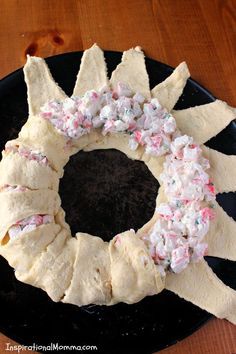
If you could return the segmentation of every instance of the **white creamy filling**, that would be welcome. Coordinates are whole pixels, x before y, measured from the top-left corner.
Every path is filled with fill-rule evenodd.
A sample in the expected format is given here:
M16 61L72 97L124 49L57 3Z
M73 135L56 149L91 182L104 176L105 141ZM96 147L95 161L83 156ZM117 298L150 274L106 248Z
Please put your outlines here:
M16 192L20 192L30 190L30 189L24 186L18 185L10 185L6 184L1 187L0 188L0 192L12 192L10 191Z
M17 153L21 156L29 160L32 160L37 162L43 165L49 165L49 162L46 156L44 155L39 151L35 151L24 147L20 147L16 145L15 145L10 142L6 144L5 151L7 153L14 152L12 153Z
M130 135L129 147L133 150L137 149L139 144L143 145L147 153L157 156L163 155L170 150L171 138L176 129L176 122L172 115L161 106L156 98L152 98L148 103L143 96L139 93L132 94L128 87L120 83L115 91L104 89L98 92L93 90L86 92L84 96L68 98L63 101L53 100L45 104L41 110L41 116L50 121L57 130L69 139L76 139L90 132L92 128L101 128L104 135L108 133L126 133Z
M190 261L196 262L202 259L207 252L207 244L203 242L206 235L209 229L210 220L214 218L215 188L206 171L209 167L209 161L202 157L202 152L199 146L193 143L193 138L184 135L174 139L171 144L171 152L166 158L163 172L160 177L164 187L168 202L160 205L156 210L160 217L149 234L144 236L144 240L148 247L154 260L158 265L161 272L164 275L167 269L177 273L181 272L188 265Z
M53 216L47 214L43 215L36 214L28 217L17 222L9 228L8 233L11 240L15 239L24 234L36 229L36 227L37 227L44 224L48 224L53 222Z

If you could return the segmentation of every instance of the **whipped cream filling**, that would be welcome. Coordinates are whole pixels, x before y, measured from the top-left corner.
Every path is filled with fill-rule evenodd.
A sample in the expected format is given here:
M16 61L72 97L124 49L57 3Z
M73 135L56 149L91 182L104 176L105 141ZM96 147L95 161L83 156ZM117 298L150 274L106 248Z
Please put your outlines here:
M52 223L54 219L53 216L45 214L45 215L36 214L23 219L18 221L8 229L8 234L11 240L15 239L24 234L36 229L36 227L40 226L40 225Z
M0 192L11 192L9 191L17 192L21 192L25 191L30 190L30 189L24 186L18 185L10 185L6 184L1 187L0 188Z
M139 93L132 94L131 90L126 85L119 83L114 91L105 88L100 91L96 91L92 90L87 92L81 97L74 97L68 98L63 101L53 100L46 103L41 109L41 117L50 121L57 130L69 139L77 139L86 134L90 133L91 129L96 128L101 128L103 136L109 133L125 133L130 135L129 144L130 149L136 150L140 144L145 147L146 153L158 156L163 155L170 151L170 146L172 139L172 135L176 130L176 122L172 115L164 108L160 104L156 98L154 98L147 102L143 96Z
M44 224L52 223L54 220L53 216L46 214L35 214L37 215L32 215L28 217L18 221L9 228L8 233L10 239L13 240L24 234L36 229L36 227L37 227ZM12 193L22 192L30 190L30 189L24 186L18 185L11 185L5 184L0 188L0 192L14 192Z
M7 143L5 147L5 153L10 153L10 152L14 153L18 153L21 156L29 160L32 160L37 162L41 164L46 166L49 165L49 162L46 156L44 155L39 151L32 150L28 148L15 145L10 142L11 143Z
M206 171L210 167L209 162L202 156L202 152L200 146L194 143L191 137L185 135L175 138L171 144L171 152L166 157L163 173L160 175L160 179L163 184L167 201L156 208L159 217L149 235L145 235L143 238L149 249L151 254L161 273L164 275L166 270L170 270L176 273L181 272L191 261L196 262L200 261L207 253L207 245L203 240L209 229L210 221L215 217L214 206L216 190Z

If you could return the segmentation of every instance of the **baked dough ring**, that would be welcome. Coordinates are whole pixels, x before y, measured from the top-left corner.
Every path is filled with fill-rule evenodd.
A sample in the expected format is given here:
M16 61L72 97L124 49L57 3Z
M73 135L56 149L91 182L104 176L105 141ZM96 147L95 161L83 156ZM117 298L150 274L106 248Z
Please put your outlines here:
M135 234L134 230L127 231L113 238L109 244L97 237L77 232L76 238L71 238L70 227L66 224L64 212L60 207L60 199L58 193L58 182L63 173L64 167L71 155L82 149L87 151L99 148L114 148L123 152L130 158L143 161L157 179L162 171L163 157L158 158L147 155L142 147L132 152L128 147L128 136L121 134L103 136L99 130L93 131L77 140L72 139L69 145L65 136L61 134L46 120L41 118L39 114L41 106L50 99L66 99L67 97L54 81L44 60L30 56L24 69L25 77L28 88L29 119L22 129L18 138L8 144L39 151L48 158L49 165L41 165L34 161L28 161L16 153L6 152L0 165L0 188L4 185L22 185L31 189L21 192L1 191L0 196L1 207L0 214L0 240L2 240L12 225L19 220L34 214L48 214L54 216L54 221L48 224L39 226L34 230L19 237L0 244L0 252L16 270L16 276L19 280L44 289L53 300L66 302L82 306L90 303L111 305L122 301L130 304L139 301L145 296L159 293L165 287L221 318L226 318L235 323L235 292L227 287L208 269L203 261L199 264L190 265L182 274L168 274L166 285L151 257L142 238L151 229L158 217L155 212L152 219ZM124 52L121 63L113 73L110 82L112 88L120 81L128 83L133 91L139 91L147 98L151 97L143 53L137 48ZM81 70L78 75L74 93L83 92L89 88L96 88L108 82L103 52L95 46L84 53L81 63ZM182 63L169 78L152 90L152 96L160 99L161 103L171 111L182 92L189 74L186 64ZM211 149L203 148L212 165L211 172L213 178L218 176L216 161L221 156L226 170L230 168L234 158L220 154ZM204 142L232 119L232 113L222 124L217 120L217 129L208 133L198 134L199 141ZM204 108L192 109L191 122L196 121ZM227 179L223 184L222 190L233 190L236 186ZM161 185L157 199L157 205L165 200L165 194ZM234 251L226 249L221 255L226 258L235 259ZM186 111L175 112L178 122L184 122ZM198 285L200 281L212 295L213 303L204 294L205 290ZM210 115L206 113L202 115L203 123L210 125ZM97 75L93 75L96 64L101 72ZM209 232L210 250L214 254L211 237ZM230 234L236 226L230 221ZM228 221L226 215L222 213L222 222ZM220 181L216 178L217 187L220 192ZM217 298L213 300L216 292Z

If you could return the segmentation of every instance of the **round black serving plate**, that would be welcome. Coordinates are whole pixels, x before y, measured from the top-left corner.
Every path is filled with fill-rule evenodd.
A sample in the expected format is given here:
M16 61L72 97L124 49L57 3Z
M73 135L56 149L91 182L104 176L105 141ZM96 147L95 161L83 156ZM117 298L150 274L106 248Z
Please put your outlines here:
M14 272L3 258L0 258L0 331L21 344L30 345L47 345L54 343L61 345L96 345L98 349L96 352L113 354L151 353L173 344L192 333L210 318L210 314L166 291L156 296L146 298L140 302L132 305L120 304L111 307L101 306L89 306L81 308L51 301L43 291L17 281L14 276ZM102 151L97 150L89 153L81 152L72 157L65 169L65 174L60 184L60 194L62 198L62 204L67 214L66 218L70 225L73 233L80 231L102 236L104 240L109 240L117 233L130 228L137 229L149 219L154 211L156 194L158 190L157 182L141 162L128 160L122 153L114 150ZM24 82L22 68L3 79L0 83L0 145L1 151L6 141L16 137L27 116L27 108L26 87ZM54 77L67 94L71 95L80 63L82 52L76 52L56 56L46 59ZM215 99L209 92L190 78L176 108L180 109L211 102ZM207 145L227 154L236 154L236 124L232 123L215 138L209 141ZM208 257L207 261L219 277L228 285L236 289L236 263ZM166 65L150 59L146 59L151 88L169 75L173 69ZM236 218L236 198L234 193L218 195L218 201L232 217ZM121 53L114 52L105 52L109 74L121 60Z

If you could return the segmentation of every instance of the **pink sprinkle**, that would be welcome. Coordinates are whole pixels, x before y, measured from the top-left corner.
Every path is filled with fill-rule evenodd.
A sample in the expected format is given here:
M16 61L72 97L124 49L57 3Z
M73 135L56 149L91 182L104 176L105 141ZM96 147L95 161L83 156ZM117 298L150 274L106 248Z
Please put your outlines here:
M117 92L115 91L113 91L112 96L113 99L118 99L118 97L119 97Z
M25 156L23 157L28 157L29 155L29 151L22 149L20 150L19 151L20 155Z
M184 205L186 205L190 202L192 201L185 199L182 200L182 201Z
M32 216L32 217L30 221L30 224L36 224L38 226L42 224L43 222L43 217L40 215L36 215Z
M135 123L130 123L132 124L129 124L128 130L132 131L133 130L135 129L136 125Z
M182 159L183 157L183 151L181 150L179 151L175 154L177 158Z
M106 132L110 130L114 127L114 121L110 120L107 120L104 126L104 131Z
M93 99L97 99L98 98L98 94L96 92L92 92L92 97Z
M167 220L172 220L170 219L174 216L173 215L163 214L159 214L163 219L169 221Z
M81 112L77 112L76 115L76 119L78 122L78 124L82 124L84 120L84 117L82 113Z
M45 119L50 119L52 117L52 113L50 112L43 112L42 115Z
M151 139L154 147L158 149L160 147L162 140L162 139L161 135L157 134L157 135L152 136Z
M41 161L42 163L46 165L47 163L48 165L48 161L46 157L44 157Z
M141 143L142 137L142 133L139 131L137 129L134 133L134 137L137 142L140 143Z
M189 252L188 247L186 244L185 246L181 246L177 248L172 251L172 260L176 263L174 264L178 264L185 260L189 259Z
M216 190L214 185L211 180L210 178L208 184L206 184L206 188L208 189L211 194L215 195L216 194Z
M78 120L74 120L73 122L73 126L76 130L78 128L79 124Z
M190 144L189 147L190 149L194 149L198 147L198 145L196 144Z
M206 207L201 210L201 214L203 221L210 220L214 219L215 217L215 212L210 208Z
M84 120L83 125L86 129L87 127L87 129L92 127L92 123L88 120Z
M168 233L167 232L166 237L171 239L172 239L172 240L177 238L177 235L174 233L170 233L172 232Z
M158 254L158 253L156 249L153 249L152 253L151 251L151 256L154 261L156 264L160 264L160 261L164 259L165 258Z

